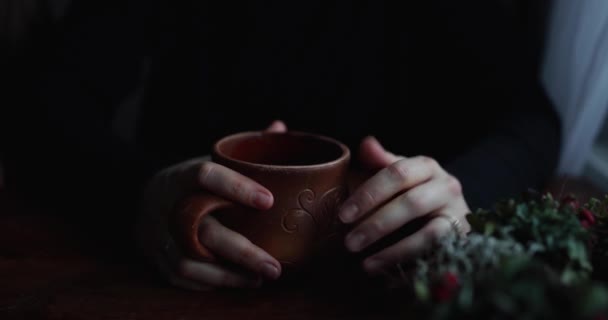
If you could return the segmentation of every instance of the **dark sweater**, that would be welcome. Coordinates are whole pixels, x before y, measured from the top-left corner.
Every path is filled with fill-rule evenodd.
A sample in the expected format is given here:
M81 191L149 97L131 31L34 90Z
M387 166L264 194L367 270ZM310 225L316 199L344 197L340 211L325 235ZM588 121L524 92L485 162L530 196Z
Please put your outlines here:
M432 156L463 183L466 198L472 208L488 206L499 199L513 196L528 188L541 188L556 166L560 142L560 123L537 79L537 69L527 53L519 27L491 0L397 2L381 1L254 1L239 3L192 1L77 1L57 33L56 46L48 48L33 93L16 110L12 136L21 138L9 148L7 163L9 180L41 200L71 204L81 211L103 211L103 220L114 213L130 217L143 184L153 173L170 164L209 153L211 145L218 137L238 131L262 129L275 119L283 119L292 130L317 132L343 140L355 151L363 136L373 134L392 152L409 156L422 154ZM143 84L143 93L135 141L124 141L111 131L111 122L121 102Z

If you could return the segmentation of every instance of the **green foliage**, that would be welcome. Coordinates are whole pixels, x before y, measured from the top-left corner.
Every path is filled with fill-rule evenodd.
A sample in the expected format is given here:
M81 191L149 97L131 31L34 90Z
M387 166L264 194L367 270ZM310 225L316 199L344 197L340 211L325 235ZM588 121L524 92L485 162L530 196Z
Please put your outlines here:
M587 279L592 271L592 267L588 253L588 246L590 239L590 232L582 226L573 206L563 206L548 195L537 200L521 201L510 200L498 203L493 211L480 210L467 218L472 227L474 232L492 235L504 239L512 238L516 241L533 250L533 254L558 270L564 283L572 283Z
M608 197L602 201L593 200L582 206L571 196L560 202L548 195L524 200L510 200L498 203L493 210L481 210L467 217L473 231L466 238L451 234L440 240L435 250L417 260L415 269L403 275L411 284L419 305L430 318L440 319L490 317L494 319L594 319L608 312L608 290L598 282L591 279L592 265L591 257L598 259L608 257L608 208Z

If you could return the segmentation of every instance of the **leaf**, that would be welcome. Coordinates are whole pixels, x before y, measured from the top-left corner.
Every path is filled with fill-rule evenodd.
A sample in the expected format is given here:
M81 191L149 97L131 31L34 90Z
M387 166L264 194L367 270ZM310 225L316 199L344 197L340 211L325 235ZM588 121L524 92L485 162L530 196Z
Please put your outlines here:
M414 283L414 291L418 299L423 302L428 302L430 299L430 291L426 283L420 280L416 280Z
M516 210L515 212L516 216L523 220L527 220L527 218L528 208L526 204L520 204L516 206Z
M489 222L485 224L484 233L484 235L489 236L493 234L496 228L495 224L491 222Z
M474 290L472 282L466 281L462 286L459 293L458 298L458 303L462 309L466 310L470 310L473 306L474 300Z
M568 247L568 254L571 260L578 262L581 267L585 270L592 271L592 266L588 258L587 247L582 243L573 239L569 239L567 243Z
M564 269L561 275L560 280L563 284L570 285L576 282L579 278L577 273L570 268L565 268L567 269Z
M546 251L546 249L544 245L540 243L536 242L530 242L528 246L528 254L532 256L542 252Z

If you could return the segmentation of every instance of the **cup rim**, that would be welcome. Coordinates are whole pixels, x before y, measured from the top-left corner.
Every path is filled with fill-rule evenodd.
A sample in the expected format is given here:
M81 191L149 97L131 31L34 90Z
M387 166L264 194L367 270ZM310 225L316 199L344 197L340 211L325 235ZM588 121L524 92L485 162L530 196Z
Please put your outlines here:
M229 161L238 164L260 169L271 171L271 170L302 169L319 169L337 165L350 159L350 150L345 144L333 138L319 134L299 131L276 132L256 131L246 131L228 135L218 140L213 146L213 156L219 157L223 160ZM236 159L220 152L220 145L228 140L245 136L247 137L262 136L265 135L289 135L297 137L308 137L321 140L338 146L342 152L338 158L327 162L307 165L283 165L263 164Z

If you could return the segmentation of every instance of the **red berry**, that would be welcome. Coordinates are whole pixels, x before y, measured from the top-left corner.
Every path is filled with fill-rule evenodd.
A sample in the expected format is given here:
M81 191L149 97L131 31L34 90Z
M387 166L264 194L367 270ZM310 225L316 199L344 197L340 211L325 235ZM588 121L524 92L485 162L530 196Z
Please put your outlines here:
M595 215L588 209L584 208L579 212L579 218L581 221L581 223L586 222L588 226L587 227L595 224L596 223L596 219Z
M459 285L459 280L457 275L451 272L446 272L443 276L443 281L445 284L451 288L457 288Z
M435 300L439 302L445 302L451 300L457 291L459 287L459 280L457 275L451 272L446 272L442 277L440 283L432 287L432 294Z

